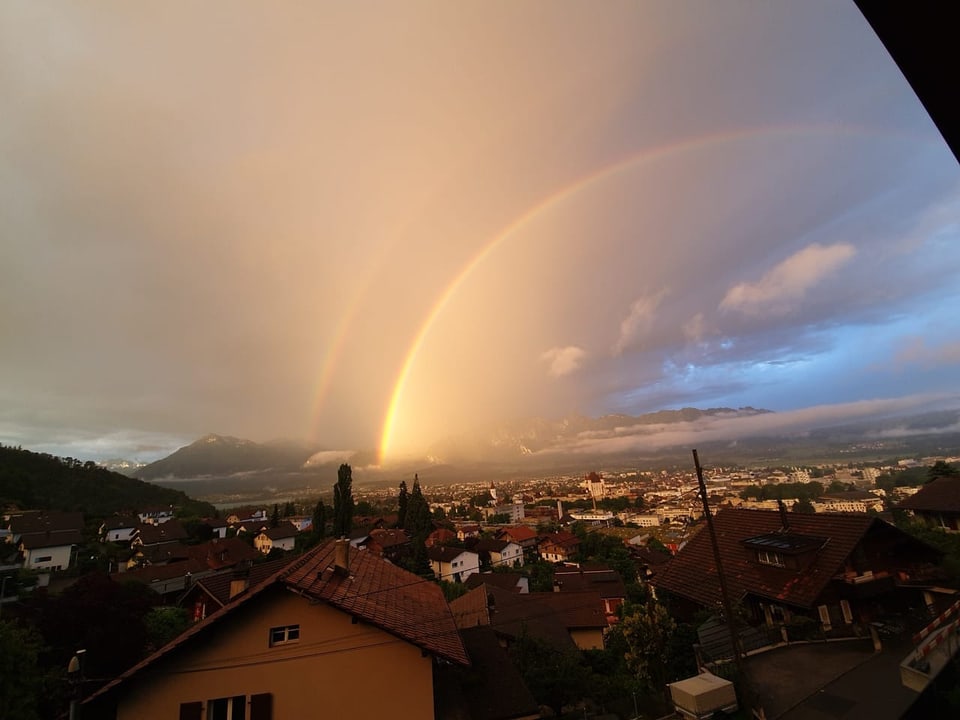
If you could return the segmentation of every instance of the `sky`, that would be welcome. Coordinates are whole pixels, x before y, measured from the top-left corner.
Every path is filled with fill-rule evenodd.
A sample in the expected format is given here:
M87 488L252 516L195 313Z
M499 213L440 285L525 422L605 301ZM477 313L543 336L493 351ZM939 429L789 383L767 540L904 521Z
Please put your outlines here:
M306 439L328 449L378 449L383 461L424 452L439 438L477 432L517 418L642 413L666 408L751 406L776 411L786 425L960 406L960 169L901 74L852 2L542 2L365 2L353 3L159 2L4 2L0 17L0 442L87 459L155 459L209 432L257 440Z

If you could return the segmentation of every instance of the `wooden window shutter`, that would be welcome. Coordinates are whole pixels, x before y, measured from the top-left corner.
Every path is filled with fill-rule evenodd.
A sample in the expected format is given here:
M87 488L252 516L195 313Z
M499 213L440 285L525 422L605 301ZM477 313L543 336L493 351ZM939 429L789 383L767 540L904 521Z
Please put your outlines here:
M199 701L195 702L183 703L180 705L179 720L201 720L202 716L203 703Z
M272 720L272 693L263 693L252 695L250 699L250 720Z

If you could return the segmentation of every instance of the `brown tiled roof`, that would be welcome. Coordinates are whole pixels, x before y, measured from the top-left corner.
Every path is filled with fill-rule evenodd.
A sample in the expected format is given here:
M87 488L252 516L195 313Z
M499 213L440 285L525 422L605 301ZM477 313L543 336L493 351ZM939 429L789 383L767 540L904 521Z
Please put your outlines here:
M507 546L511 544L517 545L511 541L486 538L482 538L475 546L475 550L483 552L489 552L502 553Z
M427 547L444 543L457 539L456 533L446 528L440 528L431 532L427 537L425 543Z
M517 637L525 632L551 643L558 647L569 647L574 645L569 633L572 629L603 628L607 626L602 599L597 591L561 593L546 592L522 594L490 585L484 584L451 602L450 607L460 629L489 624L499 634L509 637Z
M482 584L486 584L495 586L515 592L520 592L521 589L518 583L525 576L520 573L506 572L485 572L481 573L472 573L463 584L469 589L473 589Z
M134 516L113 516L104 520L103 527L107 530L116 530L130 528L136 528L140 523L139 518Z
M402 530L380 529L376 529L370 532L370 538L378 545L383 548L389 548L401 545L406 545L410 543L410 537Z
M154 524L144 523L138 526L139 537L144 545L151 545L172 542L176 542L187 539L189 536L180 521L174 519L160 524Z
M180 577L184 577L188 574L195 575L211 572L205 563L194 559L188 559L177 562L159 565L150 565L140 568L133 569L120 573L114 573L109 576L117 582L137 581L142 583L149 584L155 580L160 581Z
M810 608L833 577L843 569L846 560L875 523L886 526L883 522L863 514L824 513L820 514L789 513L789 531L791 535L815 537L826 540L806 567L800 571L759 564L755 558L755 552L742 541L758 536L775 533L783 528L779 511L744 509L722 509L713 520L725 575L732 599L736 600L749 593L800 607ZM709 533L701 531L670 562L661 566L652 581L655 586L692 600L708 608L718 607L721 602L719 583Z
M227 570L203 577L194 584L201 587L220 606L226 605L231 599L230 594L231 582L238 577L238 571ZM247 588L246 592L255 587L282 569L294 562L295 558L285 557L254 565L246 571Z
M434 546L427 549L428 558L433 561L444 562L451 562L462 554L467 553L476 555L472 551L466 550L462 548L449 546Z
M248 602L270 588L279 585L287 586L312 599L321 601L379 627L430 653L459 664L469 666L470 662L449 607L438 585L405 571L374 555L364 552L350 552L350 576L345 576L333 571L335 541L331 540L294 559L291 563L193 626L162 648L84 700L82 704L88 704L112 690L161 658L187 643L213 625L229 615L235 608Z
M509 526L502 529L498 534L501 536L509 536L515 542L519 543L521 542L534 540L537 536L535 531L531 528L526 526Z
M190 557L203 562L211 569L216 570L232 567L243 562L251 562L260 557L261 553L254 549L241 539L235 538L216 539L195 546L186 546L186 553Z
M954 477L940 477L922 486L918 492L899 503L899 507L904 509L934 512L960 512L960 476Z
M136 549L134 556L140 558L144 562L152 564L163 564L188 559L190 555L189 547L179 542L172 542L163 544L144 546Z
M541 545L551 545L568 549L572 549L580 544L579 538L574 534L563 531L555 533L551 533L544 536L541 541Z
M616 571L606 567L590 566L585 565L579 568L558 568L554 574L554 583L559 586L559 592L575 592L595 590L605 599L626 597L626 590L622 579Z
M434 664L435 720L513 720L517 718L540 718L539 706L493 631L488 627L475 627L462 631L461 635L472 663L472 668L468 669L444 664Z
M307 553L302 561L292 566L281 581L307 596L327 603L393 634L429 652L456 663L470 665L460 638L449 607L439 586L404 570L368 552L351 552L349 578L333 571L335 543L331 541Z
M85 525L82 512L65 512L51 511L47 512L30 512L10 518L10 531L15 535L34 533L52 532L72 530L82 531Z
M29 550L82 544L83 540L80 530L61 530L63 531L42 532L23 534L20 541L24 548Z
M273 528L268 528L262 533L272 540L284 539L285 538L296 537L298 530L289 520Z

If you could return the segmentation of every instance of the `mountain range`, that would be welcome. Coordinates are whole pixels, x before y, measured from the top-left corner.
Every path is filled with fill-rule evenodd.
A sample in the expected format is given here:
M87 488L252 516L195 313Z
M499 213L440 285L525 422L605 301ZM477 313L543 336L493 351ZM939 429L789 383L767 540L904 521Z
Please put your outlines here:
M918 415L799 428L785 423L786 415L752 407L666 410L642 415L572 416L556 421L534 418L501 426L473 435L451 436L434 443L424 455L379 465L375 451L334 450L306 442L278 441L263 443L211 433L160 460L132 471L134 477L182 489L197 497L260 494L298 496L331 490L341 463L352 464L355 486L392 485L416 472L429 485L581 473L591 470L640 469L650 470L691 466L690 448L697 447L705 462L712 465L792 466L836 462L874 461L908 457L960 455L960 409Z

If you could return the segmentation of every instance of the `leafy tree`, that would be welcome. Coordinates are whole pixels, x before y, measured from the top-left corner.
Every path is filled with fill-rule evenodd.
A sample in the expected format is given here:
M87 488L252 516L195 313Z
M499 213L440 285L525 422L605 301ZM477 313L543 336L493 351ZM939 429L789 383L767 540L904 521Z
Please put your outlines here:
M312 526L317 538L322 540L325 536L327 516L327 509L322 499L317 501L317 503L314 509L312 520Z
M561 716L563 707L584 697L590 690L590 670L582 664L580 652L572 647L560 649L523 631L509 650L510 656L537 702L552 707L557 717Z
M144 618L150 648L154 650L162 647L188 629L192 624L190 615L186 609L178 607L163 606L154 608L147 613Z
M6 621L0 621L0 718L7 720L38 720L38 702L43 682L43 674L38 665L42 642L35 630Z
M289 518L295 514L295 507L293 503L289 501L285 503L283 514L283 518Z
M418 477L416 474L413 486L407 502L404 529L411 535L412 556L409 570L420 573L426 573L429 567L425 545L426 539L432 530L432 516L427 499L423 496Z
M402 480L399 485L398 504L398 526L404 528L405 526L409 499L407 487L405 480Z
M670 646L671 638L676 629L676 624L664 607L652 599L641 605L628 606L624 611L622 620L618 627L628 646L626 657L628 666L642 684L653 693L663 692L668 677L664 661Z
M352 528L352 523L354 508L354 502L352 494L352 470L349 464L342 464L338 471L338 480L334 488L334 522L333 533L335 537L343 537L348 536Z
M359 500L355 506L355 515L362 517L369 517L375 515L377 511L373 504L366 500Z
M928 482L941 477L951 477L960 475L960 471L954 466L942 460L937 460L927 471Z

